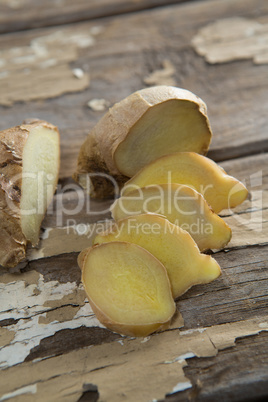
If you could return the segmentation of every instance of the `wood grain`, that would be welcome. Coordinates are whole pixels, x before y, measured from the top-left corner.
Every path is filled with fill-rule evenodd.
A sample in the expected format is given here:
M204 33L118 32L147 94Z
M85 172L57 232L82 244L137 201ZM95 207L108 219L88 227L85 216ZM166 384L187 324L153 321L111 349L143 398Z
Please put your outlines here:
M93 0L76 0L75 2L71 0L62 0L58 1L52 0L44 0L37 2L34 0L23 0L19 1L5 0L0 1L0 33L15 32L15 31L42 27L65 24L93 19L137 11L141 11L145 9L177 3L184 2L188 0L144 0L138 1L132 0L128 1L124 0Z
M268 374L267 370L268 360L268 334L264 332L257 335L237 339L235 348L230 348L220 351L215 357L209 358L197 358L187 359L187 365L184 369L185 374L191 381L193 385L193 389L177 393L166 398L166 402L177 402L192 401L213 402L220 397L221 402L234 401L245 401L252 402L265 400L268 392Z
M222 323L239 321L241 317L245 318L265 315L267 311L268 299L268 262L267 260L268 246L257 246L250 248L217 253L214 256L222 268L222 276L216 281L207 286L196 286L189 290L185 295L181 296L177 303L178 308L184 319L184 328L191 328L201 326L209 326Z

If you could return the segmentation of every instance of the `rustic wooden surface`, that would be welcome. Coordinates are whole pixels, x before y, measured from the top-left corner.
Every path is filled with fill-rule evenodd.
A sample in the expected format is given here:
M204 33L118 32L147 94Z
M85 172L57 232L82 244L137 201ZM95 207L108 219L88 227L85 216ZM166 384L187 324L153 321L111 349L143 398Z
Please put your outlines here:
M18 124L27 117L39 117L59 126L61 134L61 176L58 191L43 223L39 249L28 251L29 262L13 272L2 269L0 279L0 400L31 401L138 401L162 400L171 401L247 401L265 400L268 395L268 357L267 340L268 320L268 149L267 118L268 96L268 63L254 63L250 51L238 60L213 64L206 61L193 44L203 28L218 21L238 25L236 18L241 18L248 36L254 37L252 23L257 24L257 32L266 32L268 20L268 5L266 0L157 1L58 1L46 0L41 2L6 0L0 2L0 82L0 130ZM113 333L100 326L90 308L80 281L80 272L76 262L78 252L91 241L97 222L110 217L108 210L112 200L94 201L84 197L82 190L78 190L70 178L75 167L78 150L89 129L99 120L108 106L140 88L159 83L173 84L192 90L206 101L214 135L209 156L220 163L230 174L244 181L250 191L250 198L234 211L223 211L221 215L233 229L233 239L226 249L213 254L223 269L222 276L211 284L195 286L177 300L178 313L171 330L143 339L130 339ZM97 111L87 105L93 99L104 99L104 110ZM228 38L228 45L245 39L237 31ZM78 208L80 198L84 203Z

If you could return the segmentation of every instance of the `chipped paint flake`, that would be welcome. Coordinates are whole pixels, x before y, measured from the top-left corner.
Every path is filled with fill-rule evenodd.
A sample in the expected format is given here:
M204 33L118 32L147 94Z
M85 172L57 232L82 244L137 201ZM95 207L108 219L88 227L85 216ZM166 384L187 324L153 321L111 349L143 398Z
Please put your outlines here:
M263 322L259 324L259 328L263 329L268 330L268 322Z
M88 107L94 111L100 112L104 111L110 106L110 102L104 99L92 99L87 103Z
M44 99L61 95L66 92L74 92L82 90L88 87L90 82L89 75L85 73L80 69L76 69L72 70L70 63L77 60L79 53L79 49L84 49L94 45L97 37L86 30L75 34L67 29L65 30L58 30L46 35L40 36L33 39L27 44L23 46L11 48L0 51L0 76L5 72L4 68L8 67L8 75L2 85L1 82L0 104L9 106L16 101L26 101L36 99ZM27 71L28 79L24 80L25 71ZM46 71L46 79L44 79L44 68Z
M146 85L176 85L176 82L173 76L174 76L176 70L172 63L168 60L164 60L162 65L162 69L156 70L154 71L146 77L143 80Z
M1 397L0 398L0 402L5 401L18 396L28 394L35 394L37 391L37 385L35 384L31 385L29 385L16 390L13 392L5 394Z
M178 383L175 387L174 385L172 392L169 394L171 394L183 391L192 387L192 385L190 381L184 381L186 382L182 382Z
M23 362L30 352L32 348L40 344L41 340L47 337L52 336L57 332L63 329L73 329L81 326L92 327L103 327L96 318L88 302L85 300L86 296L81 283L78 287L76 282L60 283L56 281L45 282L43 275L33 271L28 271L19 276L20 280L17 280L17 275L11 274L5 274L1 276L0 290L1 298L1 304L0 321L7 319L14 319L19 321L4 328L0 334L0 367L5 368ZM74 303L74 308L69 305Z
M75 315L65 315L65 319L61 319L60 312L58 318L53 307L48 307L49 301L59 300L59 306L64 304L63 300L68 296L70 300L78 300L77 294L80 290L86 299L81 284L78 288L76 283L67 283L61 284L56 281L44 282L42 274L40 274L37 284L29 282L34 282L34 276L27 278L28 273L22 274L25 280L19 281L9 282L1 284L1 298L5 304L1 305L0 321L5 319L14 318L19 320L16 324L10 325L6 328L13 334L10 338L11 342L0 349L0 367L5 368L23 362L30 352L32 348L40 344L41 340L47 337L52 336L57 332L63 329L73 329L81 326L92 327L103 327L96 318L88 302L84 301L82 307L74 310ZM51 322L46 316L51 310L54 314L54 320ZM40 292L36 295L36 287ZM65 302L68 303L68 297Z
M268 63L268 24L262 24L256 21L240 17L217 20L200 29L196 36L192 40L192 45L197 53L202 56L205 57L206 61L212 64L229 62L234 60L253 59L254 64L263 64Z
M192 329L183 331L180 332L180 335L187 335L192 334L196 332L202 333L207 329L205 328L196 328Z
M77 79L79 79L83 78L84 74L84 71L80 68L76 68L72 70L74 75Z
M14 319L28 318L32 314L40 313L46 310L44 306L45 301L52 300L59 300L63 298L63 296L73 293L76 288L76 282L60 283L56 281L45 282L43 275L39 274L34 271L30 271L21 275L20 280L15 280L17 279L15 275L6 275L11 281L14 276L13 280L6 284L4 278L1 278L2 283L0 283L1 305L0 320L13 318Z
M190 358L193 354L205 357L213 356L224 347L224 342L220 343L222 337L235 340L237 336L241 337L253 333L257 333L261 331L259 324L266 322L268 317L262 317L262 319L252 319L226 325L217 325L209 328L203 333L197 331L180 338L180 331L176 329L152 335L148 342L143 343L138 339L124 338L124 342L113 342L92 347L88 347L61 355L38 361L31 365L27 364L27 377L17 375L24 366L17 366L1 372L5 394L14 391L11 379L17 376L17 387L27 386L42 380L36 396L41 395L47 388L47 399L60 399L67 396L66 391L66 382L73 395L80 395L86 378L90 376L90 382L98 387L101 400L111 400L110 396L113 395L112 400L118 402L126 400L144 402L154 399L156 400L163 399L168 392L179 392L191 387L191 383L186 377L183 369L187 364L186 358ZM52 377L57 377L56 388L50 388L48 384ZM174 371L174 366L162 363L172 359L175 364L181 358ZM213 345L218 343L218 349ZM210 337L206 334L210 331ZM161 381L164 377L166 381Z
M151 337L149 336L145 337L141 340L141 343L144 343L149 341Z

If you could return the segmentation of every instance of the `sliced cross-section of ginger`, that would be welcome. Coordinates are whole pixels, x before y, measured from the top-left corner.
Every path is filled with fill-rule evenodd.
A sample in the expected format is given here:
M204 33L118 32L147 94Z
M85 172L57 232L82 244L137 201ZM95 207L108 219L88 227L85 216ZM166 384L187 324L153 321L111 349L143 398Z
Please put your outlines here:
M163 215L171 222L178 225L183 229L190 233L201 251L208 249L219 249L224 247L231 239L231 230L224 220L213 212L201 194L188 186L173 183L171 184L154 185L134 190L116 200L111 207L112 216L117 221L127 216L145 213L154 213Z
M41 223L56 187L58 178L60 158L59 143L59 133L56 127L46 122L37 120L32 120L27 123L0 132L0 207L1 211L0 232L5 241L0 241L0 265L12 268L25 258L27 242L37 245Z
M175 305L172 296L169 279L165 268L159 260L146 250L138 245L125 242L112 242L95 246L89 249L83 261L82 274L83 284L93 310L100 322L108 328L121 334L133 336L146 336L159 329L168 325L175 311Z
M135 174L144 166L159 157L177 151L193 151L206 155L211 139L211 131L205 104L199 97L186 90L169 86L155 86L137 91L112 107L91 131L81 148L78 160L78 166L74 178L85 188L88 179L91 186L90 190L92 195L99 197L111 194L114 190L113 182L101 174L108 174L114 177L120 185Z
M158 215L150 214L143 214L133 217L129 217L121 220L116 223L108 230L96 236L93 244L99 244L117 241L124 241L136 244L144 248L152 254L165 266L170 280L173 297L176 298L183 294L192 286L196 284L207 283L211 282L221 274L221 270L218 264L213 258L208 255L201 254L196 244L190 235L179 227L171 223L166 219Z
M247 198L248 192L246 188L240 181L229 175L213 161L206 157L193 152L179 152L161 157L147 165L136 174L133 178L128 181L122 191L123 196L127 194L132 190L138 187L143 187L154 184L175 183L185 184L193 188L202 194L215 213L217 213L226 208L232 208L240 204Z

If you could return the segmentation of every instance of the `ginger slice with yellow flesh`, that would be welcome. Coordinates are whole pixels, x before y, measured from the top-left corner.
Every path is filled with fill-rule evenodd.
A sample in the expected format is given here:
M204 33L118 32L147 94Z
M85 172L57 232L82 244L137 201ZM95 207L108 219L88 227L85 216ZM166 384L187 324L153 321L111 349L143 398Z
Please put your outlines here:
M92 309L101 323L110 329L123 335L138 336L146 336L162 327L166 328L175 312L175 306L167 273L165 267L150 253L138 245L125 242L111 242L92 247L87 253L84 259L82 273L82 281Z
M183 229L190 233L201 251L208 249L219 249L224 247L231 239L231 230L224 220L212 211L202 195L190 187L174 183L172 184L165 184L146 187L134 190L116 200L111 207L112 216L117 221L127 216L145 213L154 213L163 215L171 222L178 225Z
M152 162L139 171L133 178L128 181L122 191L122 195L126 195L133 189L155 184L174 183L184 184L193 188L203 195L215 213L219 213L223 209L235 207L244 201L248 196L248 192L246 188L240 181L229 175L213 161L206 157L193 152L179 152L164 156Z
M108 230L96 236L93 244L99 244L117 241L124 241L136 244L144 248L152 254L165 266L170 280L173 297L176 298L183 294L193 285L208 283L214 280L221 274L221 270L217 262L211 256L207 255L201 254L196 244L190 235L179 227L171 223L166 219L160 216L151 214L144 214L133 217L128 217L117 222Z
M25 259L27 242L31 242L34 246L38 243L40 226L47 208L50 202L56 187L58 178L60 157L59 144L59 133L56 127L44 121L32 120L27 123L0 132L0 257L0 265L7 267L13 267Z
M98 197L107 196L114 193L114 185L110 179L103 176L106 174L113 176L120 186L130 177L137 173L142 167L159 157L177 151L193 151L202 154L206 154L212 137L205 104L201 99L189 91L171 86L156 86L135 92L111 108L90 132L80 150L77 170L73 177L85 188L89 183L91 195Z

